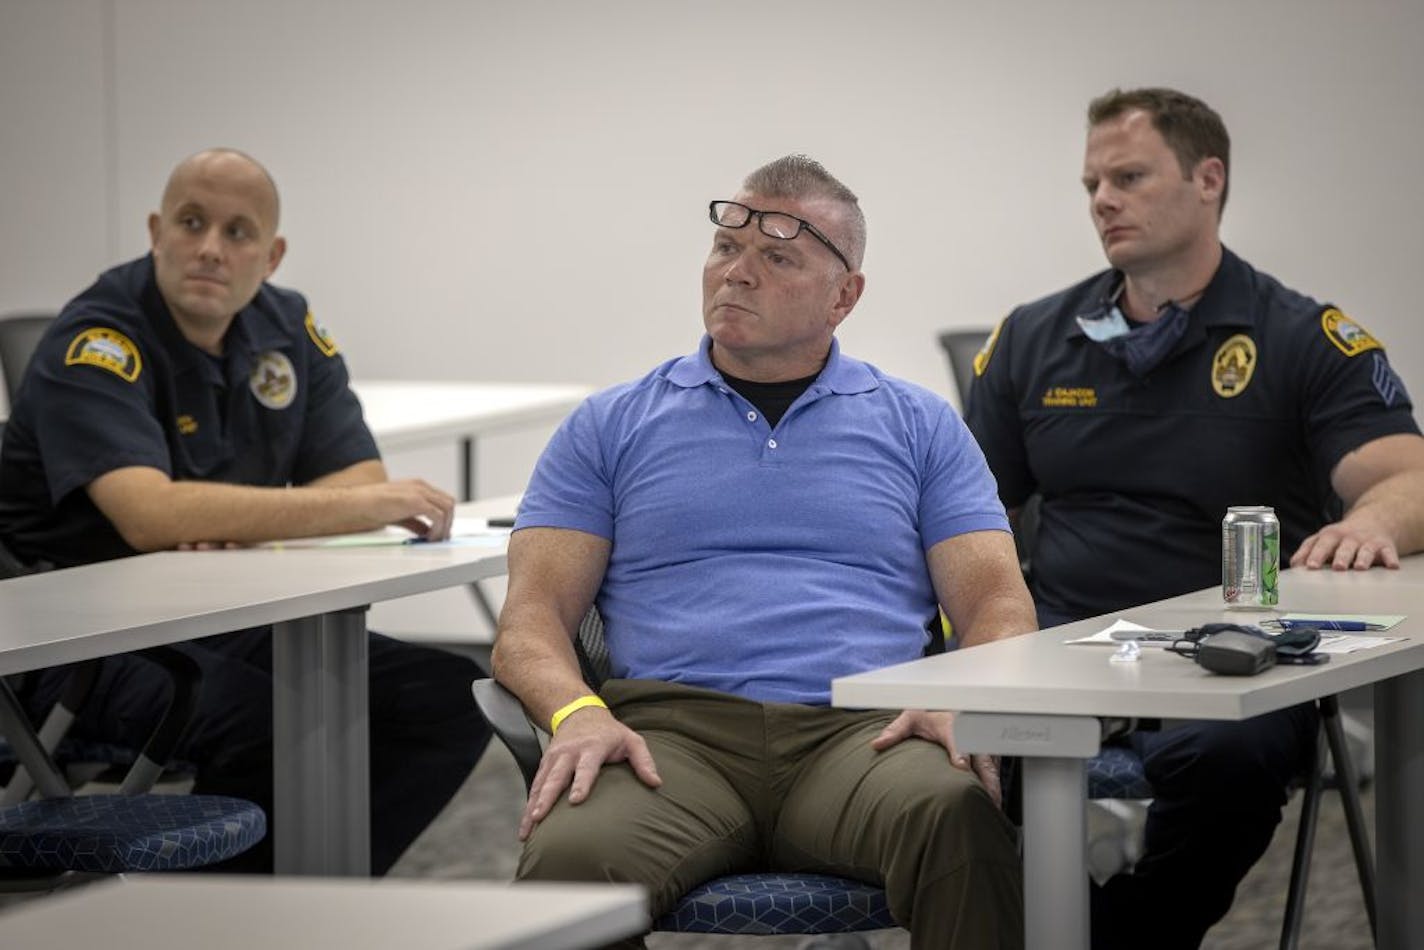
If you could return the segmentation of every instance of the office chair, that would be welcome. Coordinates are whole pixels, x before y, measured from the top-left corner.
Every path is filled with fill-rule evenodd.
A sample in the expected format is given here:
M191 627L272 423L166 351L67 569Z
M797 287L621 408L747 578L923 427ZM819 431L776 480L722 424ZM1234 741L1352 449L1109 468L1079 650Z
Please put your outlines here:
M21 762L6 789L0 811L0 886L28 888L52 888L71 876L137 871L183 870L227 860L258 843L266 835L266 817L260 807L242 799L207 795L165 795L148 793L183 733L195 707L201 680L199 668L189 657L169 647L155 647L138 653L168 671L174 686L169 704L149 741L115 794L75 796L32 726L9 683L0 678L0 733L7 739ZM83 664L78 677L93 676L94 664ZM31 784L42 797L27 801Z
M148 794L169 763L195 708L202 675L191 658L167 646L138 652L167 671L173 684L172 695L156 729L141 753L107 744L74 742L64 736L96 682L102 659L75 664L59 699L36 732L8 681L0 677L0 741L15 761L10 777L0 794L0 889L49 889L76 876L134 871L183 870L232 858L260 842L266 833L266 816L259 806L244 800L219 796ZM29 358L51 317L29 316L0 320L0 366L13 399ZM78 783L120 763L129 766L116 794L75 797L52 754L58 752L61 760L84 763L75 779ZM34 570L0 542L0 578L15 578Z
M824 875L769 873L736 874L707 881L685 894L677 906L654 922L653 930L692 933L755 935L788 934L841 934L896 927L882 889L859 881ZM475 700L485 718L513 756L528 789L536 773L543 750L535 726L528 720L519 701L493 679L481 678L472 683ZM576 652L586 681L595 686L608 677L608 658L601 619L595 610L589 610L580 627Z
M52 756L72 787L77 787L101 776L129 769L139 764L140 752L123 746L68 737L68 731L94 686L102 659L74 665L63 693L40 725L37 735L46 754ZM13 769L10 780L0 791L0 804L12 804L25 800L34 786L14 749L0 732L0 766ZM4 543L0 541L0 580L17 577L34 572L35 568L21 561ZM187 763L175 762L169 765L175 774L189 774L194 770ZM0 444L3 444L4 423L0 421ZM147 775L150 764L141 765Z
M975 358L992 330L988 328L971 328L966 329L942 331L938 336L939 342L950 364L951 377L959 397L961 410L967 408L972 383L975 376L973 366Z
M1339 791L1372 934L1376 933L1374 863L1359 798L1359 783L1345 735L1336 696L1329 696L1316 702L1322 725L1309 771L1300 780L1303 798L1280 944L1282 950L1297 947L1303 916L1310 861L1322 792L1329 787ZM1126 747L1109 745L1087 763L1089 797L1096 800L1119 799L1151 799L1152 791L1139 757ZM974 359L993 329L977 328L941 332L938 339L949 363L952 377L963 406L968 404L975 377ZM1041 496L1035 493L1021 507L1014 537L1026 580L1031 577L1031 556L1038 531ZM1327 761L1334 763L1333 772L1324 768Z
M77 788L116 766L129 767L136 761L137 753L125 747L70 738L67 733L83 704L93 690L100 667L100 660L75 665L62 693L36 732L36 736L45 752L53 757L71 787ZM27 800L35 784L12 746L0 736L0 765L10 769L10 780L0 788L0 806ZM0 544L0 554L9 554Z
M3 374L8 402L12 406L21 383L28 362L45 331L53 320L55 314L16 314L0 317L0 370Z
M76 671L69 687L39 731L46 752L55 757L72 785L78 786L105 773L126 769L134 765L137 759L135 750L115 745L68 738L65 734L97 673L98 665L96 660L86 672ZM9 405L13 406L30 358L55 316L49 313L8 314L0 318L0 370L3 374ZM4 545L0 543L0 579L31 573L33 568L23 563ZM17 757L7 743L0 739L0 765L14 765ZM28 791L22 778L19 783L11 783L9 803L21 800ZM177 772L192 772L187 765L179 762ZM0 420L0 440L3 440L4 422Z

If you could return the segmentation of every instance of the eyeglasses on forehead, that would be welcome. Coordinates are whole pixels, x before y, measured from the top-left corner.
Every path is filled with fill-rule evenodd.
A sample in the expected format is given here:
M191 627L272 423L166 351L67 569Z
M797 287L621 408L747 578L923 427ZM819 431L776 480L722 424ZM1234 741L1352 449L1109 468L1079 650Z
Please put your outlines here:
M725 200L715 200L709 203L709 219L721 228L741 229L755 219L762 234L782 240L793 240L804 230L826 246L848 271L853 271L848 259L830 239L810 222L784 212L758 210L737 202Z

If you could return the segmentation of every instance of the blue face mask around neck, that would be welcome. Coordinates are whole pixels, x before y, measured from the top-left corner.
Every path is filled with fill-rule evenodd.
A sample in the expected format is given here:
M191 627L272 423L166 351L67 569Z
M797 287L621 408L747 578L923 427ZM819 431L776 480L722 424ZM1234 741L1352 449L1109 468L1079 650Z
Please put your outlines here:
M1189 312L1170 301L1156 321L1131 327L1116 304L1101 317L1078 316L1076 321L1087 337L1125 365L1134 376L1142 379L1162 364L1185 334L1189 320Z

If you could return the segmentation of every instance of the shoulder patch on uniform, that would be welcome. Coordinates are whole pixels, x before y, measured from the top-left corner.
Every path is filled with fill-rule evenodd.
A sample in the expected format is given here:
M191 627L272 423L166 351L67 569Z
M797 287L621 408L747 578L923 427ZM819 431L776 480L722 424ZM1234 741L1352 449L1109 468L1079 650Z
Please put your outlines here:
M1007 319L1007 316L996 325L974 358L973 363L973 370L976 378L983 375L986 370L993 353L996 342Z
M1373 349L1383 349L1383 345L1356 322L1335 308L1328 308L1321 315L1321 323L1323 331L1332 344L1347 356L1352 357Z
M142 360L138 349L129 337L112 328L102 327L90 327L78 333L67 348L65 362L66 366L81 365L92 365L111 372L130 383L136 382L142 368Z
M1217 395L1223 398L1231 398L1243 392L1249 384L1257 364L1257 350L1254 341L1246 334L1236 334L1224 341L1213 356L1211 367L1211 385Z
M255 362L250 373L249 382L251 392L260 404L269 409L278 410L284 409L292 403L297 391L296 377L291 361L283 352L273 350L262 353Z
M327 357L335 356L339 350L338 346L327 329L317 321L312 313L308 312L305 318L305 327L310 337L319 350Z

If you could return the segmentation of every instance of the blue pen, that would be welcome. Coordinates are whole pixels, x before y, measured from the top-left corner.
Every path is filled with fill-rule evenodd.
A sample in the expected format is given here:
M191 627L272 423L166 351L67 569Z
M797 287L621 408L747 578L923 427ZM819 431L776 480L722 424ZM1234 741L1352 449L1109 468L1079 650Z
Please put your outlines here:
M1274 626L1286 631L1305 628L1312 628L1322 631L1361 632L1382 630L1387 629L1387 625L1356 620L1298 619L1279 619L1264 622L1268 625Z

